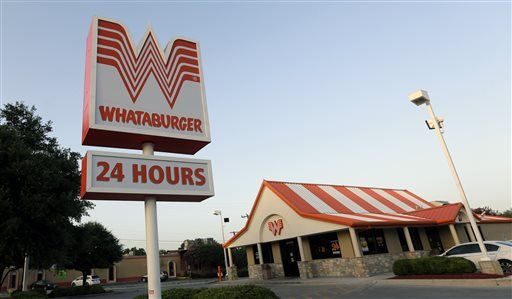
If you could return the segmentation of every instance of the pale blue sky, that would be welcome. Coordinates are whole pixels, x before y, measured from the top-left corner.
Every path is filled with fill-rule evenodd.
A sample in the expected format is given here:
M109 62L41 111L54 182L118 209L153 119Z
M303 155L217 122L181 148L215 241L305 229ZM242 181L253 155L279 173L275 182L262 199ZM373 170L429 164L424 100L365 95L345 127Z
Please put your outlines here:
M20 100L35 107L44 119L53 121L54 133L61 145L83 154L87 149L112 150L81 146L81 120L86 37L92 17L96 15L120 21L128 27L137 43L150 23L162 44L178 35L198 40L200 44L212 138L212 142L194 157L212 160L216 196L201 203L158 203L160 248L176 249L185 238L210 237L221 240L219 219L211 213L218 208L232 221L225 226L226 237L246 224L240 215L248 213L263 179L407 189L428 200L461 201L435 132L427 130L424 121L428 117L426 107L417 107L408 102L407 94L419 88L429 91L436 114L445 117L446 131L444 135L472 207L487 205L499 210L509 209L511 205L511 7L510 1L450 2L293 2L136 2L87 2L1 1L1 100L3 104ZM96 207L87 219L102 222L127 246L145 247L143 202L102 202L96 201Z

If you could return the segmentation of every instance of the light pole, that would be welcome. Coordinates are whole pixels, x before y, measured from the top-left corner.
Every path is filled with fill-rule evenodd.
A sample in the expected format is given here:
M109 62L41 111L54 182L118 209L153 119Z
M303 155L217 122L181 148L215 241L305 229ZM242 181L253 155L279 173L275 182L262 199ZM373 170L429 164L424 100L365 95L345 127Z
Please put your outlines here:
M222 236L222 242L223 240L222 247L224 256L224 260L226 273L227 275L228 268L226 251L224 247L225 242L224 231L224 220L222 216L222 212L218 210L216 210L212 213L215 215L217 215L220 217Z
M427 121L428 126L433 125L435 129L442 146L445 155L459 192L472 228L483 256L482 261L490 261L488 254L481 235L475 220L471 209L453 162L444 139L440 127L440 123L443 121L439 118L436 118L427 92L423 90L417 90L409 95L409 100L413 103L418 106L426 104L431 120Z

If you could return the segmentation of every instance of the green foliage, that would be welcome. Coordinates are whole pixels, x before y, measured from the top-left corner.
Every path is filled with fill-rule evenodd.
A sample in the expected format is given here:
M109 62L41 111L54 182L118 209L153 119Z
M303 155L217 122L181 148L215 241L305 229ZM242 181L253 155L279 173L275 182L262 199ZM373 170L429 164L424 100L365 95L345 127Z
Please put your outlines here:
M187 251L184 255L185 258L188 262L191 267L197 271L204 272L216 272L217 266L219 265L223 266L224 264L223 258L224 259L222 246L216 242L206 244L200 239L196 239L193 244Z
M244 285L242 286L237 286L216 288L182 289L171 289L162 292L162 299L227 299L225 298L234 299L265 299L280 298L268 289L263 287L251 285ZM147 295L139 295L133 299L148 299Z
M10 298L17 299L43 299L47 298L46 295L41 293L42 292L35 291L31 290L33 291L27 291L21 292L23 291L17 291L11 294Z
M234 299L247 299L251 298L258 299L263 298L267 299L274 298L280 298L274 293L268 289L263 287L251 285L244 285L240 286L226 287L214 289L207 289L197 294L192 298L197 299L223 299L227 298Z
M246 267L242 268L237 268L237 271L238 277L249 277L248 268Z
M134 247L130 248L125 248L122 253L123 253L123 255L143 256L146 256L146 253L144 248L141 248Z
M122 247L116 237L102 225L96 222L88 222L74 228L73 235L74 242L72 244L69 250L70 263L67 264L67 268L73 269L81 271L84 279L83 283L85 286L86 274L93 268L107 268L122 259Z
M405 259L396 261L393 265L393 271L395 275L404 275L427 274L448 274L471 273L476 272L476 267L473 262L461 257L451 257L435 256L433 257L425 257L414 259Z
M99 294L104 293L106 292L102 286L100 285L94 285L90 286L84 286L68 288L57 288L52 291L48 296L49 298L53 298L71 296L79 296L93 294Z
M512 218L512 209L507 209L509 210L506 210L502 212L498 213L498 216L500 216Z
M200 272L202 273L196 272L191 272L190 277L194 279L203 278L217 278L218 276L217 272Z
M9 267L22 267L25 253L30 256L32 267L46 268L55 263L62 262L66 256L62 254L62 248L68 244L73 221L79 221L92 206L91 202L79 200L80 174L78 163L80 154L60 147L56 139L48 135L52 132L51 122L44 123L36 113L35 107L30 108L22 103L17 102L13 104L6 104L0 111L0 257L0 270Z

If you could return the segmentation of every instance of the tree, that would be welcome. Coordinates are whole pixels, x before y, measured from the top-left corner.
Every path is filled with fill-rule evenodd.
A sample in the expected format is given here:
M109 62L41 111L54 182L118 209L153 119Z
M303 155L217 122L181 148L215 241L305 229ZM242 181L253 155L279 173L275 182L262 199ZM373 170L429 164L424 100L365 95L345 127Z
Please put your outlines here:
M487 206L483 207L480 207L472 209L473 212L479 215L496 216L498 212L499 211L494 210Z
M498 213L498 216L500 216L512 218L512 209L507 209L509 210L506 210L502 212Z
M79 200L80 174L78 166L79 154L60 147L56 139L48 135L52 132L51 122L43 123L42 118L36 115L35 106L31 108L17 101L15 104L6 104L0 112L0 274L7 267L14 269L22 267L25 253L30 255L32 267L46 268L55 263L63 261L62 249L70 240L69 236L73 221L79 222L82 216L87 214L87 210L93 206L90 202ZM7 276L8 272L0 279L0 286Z
M141 256L146 256L146 253L144 248L141 248L133 247L131 248L127 248L123 250L123 255Z
M82 272L84 287L86 284L86 277L92 268L107 268L111 266L122 259L122 246L117 238L101 224L96 222L89 222L75 227L73 237L74 241L68 252L70 263L65 266Z
M221 245L215 241L209 242L205 244L202 239L196 239L188 249L184 256L188 264L195 268L197 270L203 272L206 270L215 269L219 265L223 265L223 253Z

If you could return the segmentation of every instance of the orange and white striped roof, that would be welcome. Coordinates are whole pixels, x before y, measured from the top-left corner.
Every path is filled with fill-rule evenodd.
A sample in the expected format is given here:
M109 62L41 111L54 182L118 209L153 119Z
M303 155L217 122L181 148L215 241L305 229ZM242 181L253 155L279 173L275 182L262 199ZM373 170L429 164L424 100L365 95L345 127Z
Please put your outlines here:
M333 185L264 181L263 185L269 188L298 213L306 217L353 226L382 225L413 224L432 224L432 220L412 215L405 214L420 209L432 208L432 204L407 190L359 187Z
M459 212L463 207L461 203L451 204L443 206L435 206L424 199L407 190L379 188L316 184L269 181L264 180L245 226L225 244L225 248L233 243L236 239L247 231L259 202L263 189L268 188L297 213L302 217L339 224L352 227L386 226L435 225L454 223ZM512 222L512 218L492 216L477 217L482 222Z

